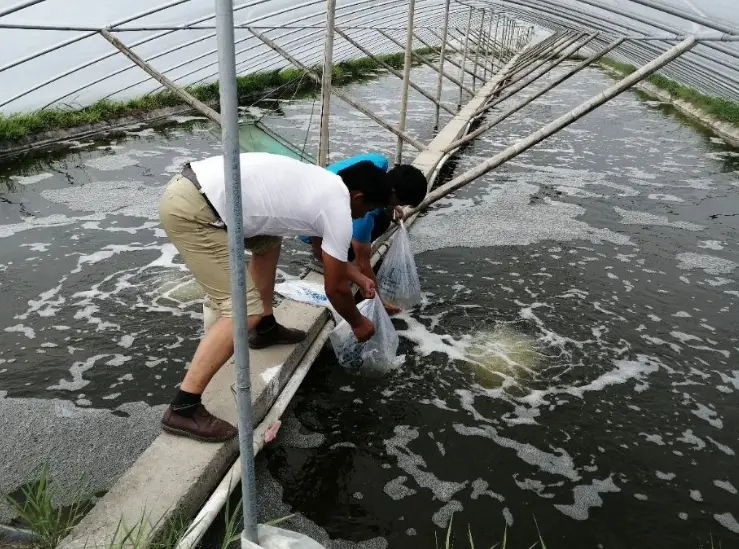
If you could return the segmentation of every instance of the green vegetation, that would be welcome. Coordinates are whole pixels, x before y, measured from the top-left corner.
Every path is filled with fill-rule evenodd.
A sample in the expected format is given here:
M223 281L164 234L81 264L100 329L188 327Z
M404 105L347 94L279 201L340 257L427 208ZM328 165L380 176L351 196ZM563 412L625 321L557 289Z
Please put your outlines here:
M672 98L687 101L720 120L739 126L739 102L729 100L704 94L694 89L659 74L655 74L647 78L647 82L669 93ZM625 75L631 74L637 70L635 66L608 58L604 58L600 63Z
M18 497L8 497L8 502L19 518L37 536L39 549L55 549L61 539L79 522L91 505L89 499L74 504L66 508L54 507L52 502L59 494L59 489L50 476L48 466L44 465L35 479L22 488Z
M41 132L64 129L105 121L109 122L122 117L137 116L161 108L181 105L182 101L170 91L161 91L126 101L102 100L81 109L68 109L58 108L38 110L34 112L13 114L7 116L0 114L0 143L12 143ZM237 79L239 102L252 101L262 96L285 97L303 93L313 93L317 88L316 83L305 75L303 70L289 68L281 70L267 71L245 75ZM338 86L367 77L374 71L381 69L380 63L366 57L339 62L334 66L332 82ZM185 88L194 96L205 103L217 103L219 96L218 82ZM404 61L404 53L378 55L386 63L395 68L402 68ZM434 53L431 48L416 50L419 54ZM313 67L314 72L322 73L321 67Z

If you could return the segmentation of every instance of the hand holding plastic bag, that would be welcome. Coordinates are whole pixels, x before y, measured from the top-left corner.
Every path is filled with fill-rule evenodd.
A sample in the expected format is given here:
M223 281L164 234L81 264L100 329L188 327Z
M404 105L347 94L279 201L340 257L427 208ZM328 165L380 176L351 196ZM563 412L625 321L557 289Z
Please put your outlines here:
M358 342L349 324L343 319L330 333L329 338L339 362L343 367L353 370L365 370L377 373L384 373L394 368L399 363L396 355L399 342L397 333L377 293L373 299L362 301L358 306L360 313L371 321L375 327L375 334L367 341L363 343Z
M393 243L387 253L377 276L378 289L383 299L388 302L404 309L412 308L420 303L422 299L420 283L413 254L411 248L408 232L402 221L399 230L396 232Z

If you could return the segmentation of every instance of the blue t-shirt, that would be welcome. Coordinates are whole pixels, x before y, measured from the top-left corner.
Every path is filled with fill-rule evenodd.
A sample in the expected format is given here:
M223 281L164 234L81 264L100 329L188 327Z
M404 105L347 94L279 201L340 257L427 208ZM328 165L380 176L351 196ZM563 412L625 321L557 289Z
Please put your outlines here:
M337 174L342 170L355 164L362 161L369 161L385 171L389 169L389 161L384 155L377 153L363 153L334 163L327 166L326 169ZM378 208L367 213L364 217L357 219L353 219L353 231L352 238L362 242L369 243L371 240L371 234L374 227L375 216L382 212L383 208ZM310 243L310 237L301 235L300 239L307 243Z

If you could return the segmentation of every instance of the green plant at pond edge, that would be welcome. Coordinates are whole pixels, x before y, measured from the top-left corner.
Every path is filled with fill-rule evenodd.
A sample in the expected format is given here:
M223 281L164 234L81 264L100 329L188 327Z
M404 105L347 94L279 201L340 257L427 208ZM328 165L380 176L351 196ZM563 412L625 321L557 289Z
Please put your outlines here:
M21 141L25 138L47 131L59 130L103 122L109 122L122 117L135 117L158 109L183 105L182 99L167 90L152 93L125 101L103 99L89 106L78 108L48 108L26 113L0 114L0 142L9 144ZM300 93L314 93L318 87L317 83L306 75L305 71L297 68L285 68L248 74L237 78L237 91L241 103L252 101L258 96L286 97ZM342 61L334 65L332 71L332 80L335 85L342 85L370 76L375 71L382 69L380 63L367 57ZM185 87L187 91L196 98L207 103L217 103L219 99L219 87L217 82ZM378 59L397 69L404 65L404 53L378 54ZM415 50L420 55L433 54L432 47ZM319 76L323 67L311 67Z
M7 498L9 504L21 521L27 525L38 538L38 548L43 549L55 549L59 542L82 518L90 506L89 499L75 503L66 508L53 506L53 501L58 494L58 488L50 475L48 465L44 464L34 480L21 488L19 496Z
M672 98L689 102L720 120L739 126L739 102L733 101L719 97L704 94L693 88L659 74L653 74L645 80L651 84L669 93ZM631 74L637 70L636 66L609 58L603 58L600 63L625 75Z

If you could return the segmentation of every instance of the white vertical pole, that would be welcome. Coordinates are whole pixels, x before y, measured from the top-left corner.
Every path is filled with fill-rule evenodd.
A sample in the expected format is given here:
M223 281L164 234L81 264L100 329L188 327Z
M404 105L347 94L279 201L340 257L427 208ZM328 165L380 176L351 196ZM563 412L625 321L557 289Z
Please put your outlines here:
M334 28L336 0L327 0L326 8L327 12L324 55L324 62L322 74L321 93L321 112L319 138L319 146L317 158L318 165L325 167L328 161L329 128L330 112L330 102L332 91L333 45L334 47Z
M402 93L400 111L400 117L398 126L401 131L405 131L411 67L412 66L414 18L415 0L409 0L408 5L407 31L406 36L403 78ZM402 161L402 157L403 139L398 136L396 147L395 165L399 165Z
M485 9L483 9L482 12L480 24L479 31L476 44L474 61L473 68L475 75L477 75L478 69L478 65L480 50L483 44L483 38L485 17L486 13ZM473 91L475 88L475 83L477 79L473 78Z
M257 543L256 491L253 458L253 437L251 387L250 381L245 272L245 257L243 227L243 215L238 118L238 104L235 56L233 6L232 0L215 0L216 14L219 74L220 103L224 173L226 192L229 257L234 330L234 355L236 366L236 386L238 402L238 427L239 447L241 456L244 529L242 533L242 545L246 541Z
M470 6L467 28L465 37L464 50L461 68L460 69L460 75L459 79L462 84L464 83L464 79L466 62L468 54L469 46L469 36L471 25L472 20L473 8ZM463 91L461 87L460 88L459 93L458 110L462 109L461 108L463 97ZM473 79L473 87L474 85L474 77Z
M437 103L435 111L434 128L438 130L440 113L439 102L441 101L441 97L443 85L443 73L448 33L448 28L450 5L450 0L446 0L445 7L445 11L442 36L439 64L439 70L437 83L436 96Z
M493 69L494 73L497 73L497 61L501 54L500 43L498 35L500 19L502 15L497 15L495 23L495 29L493 37L493 42L495 53L493 56Z

